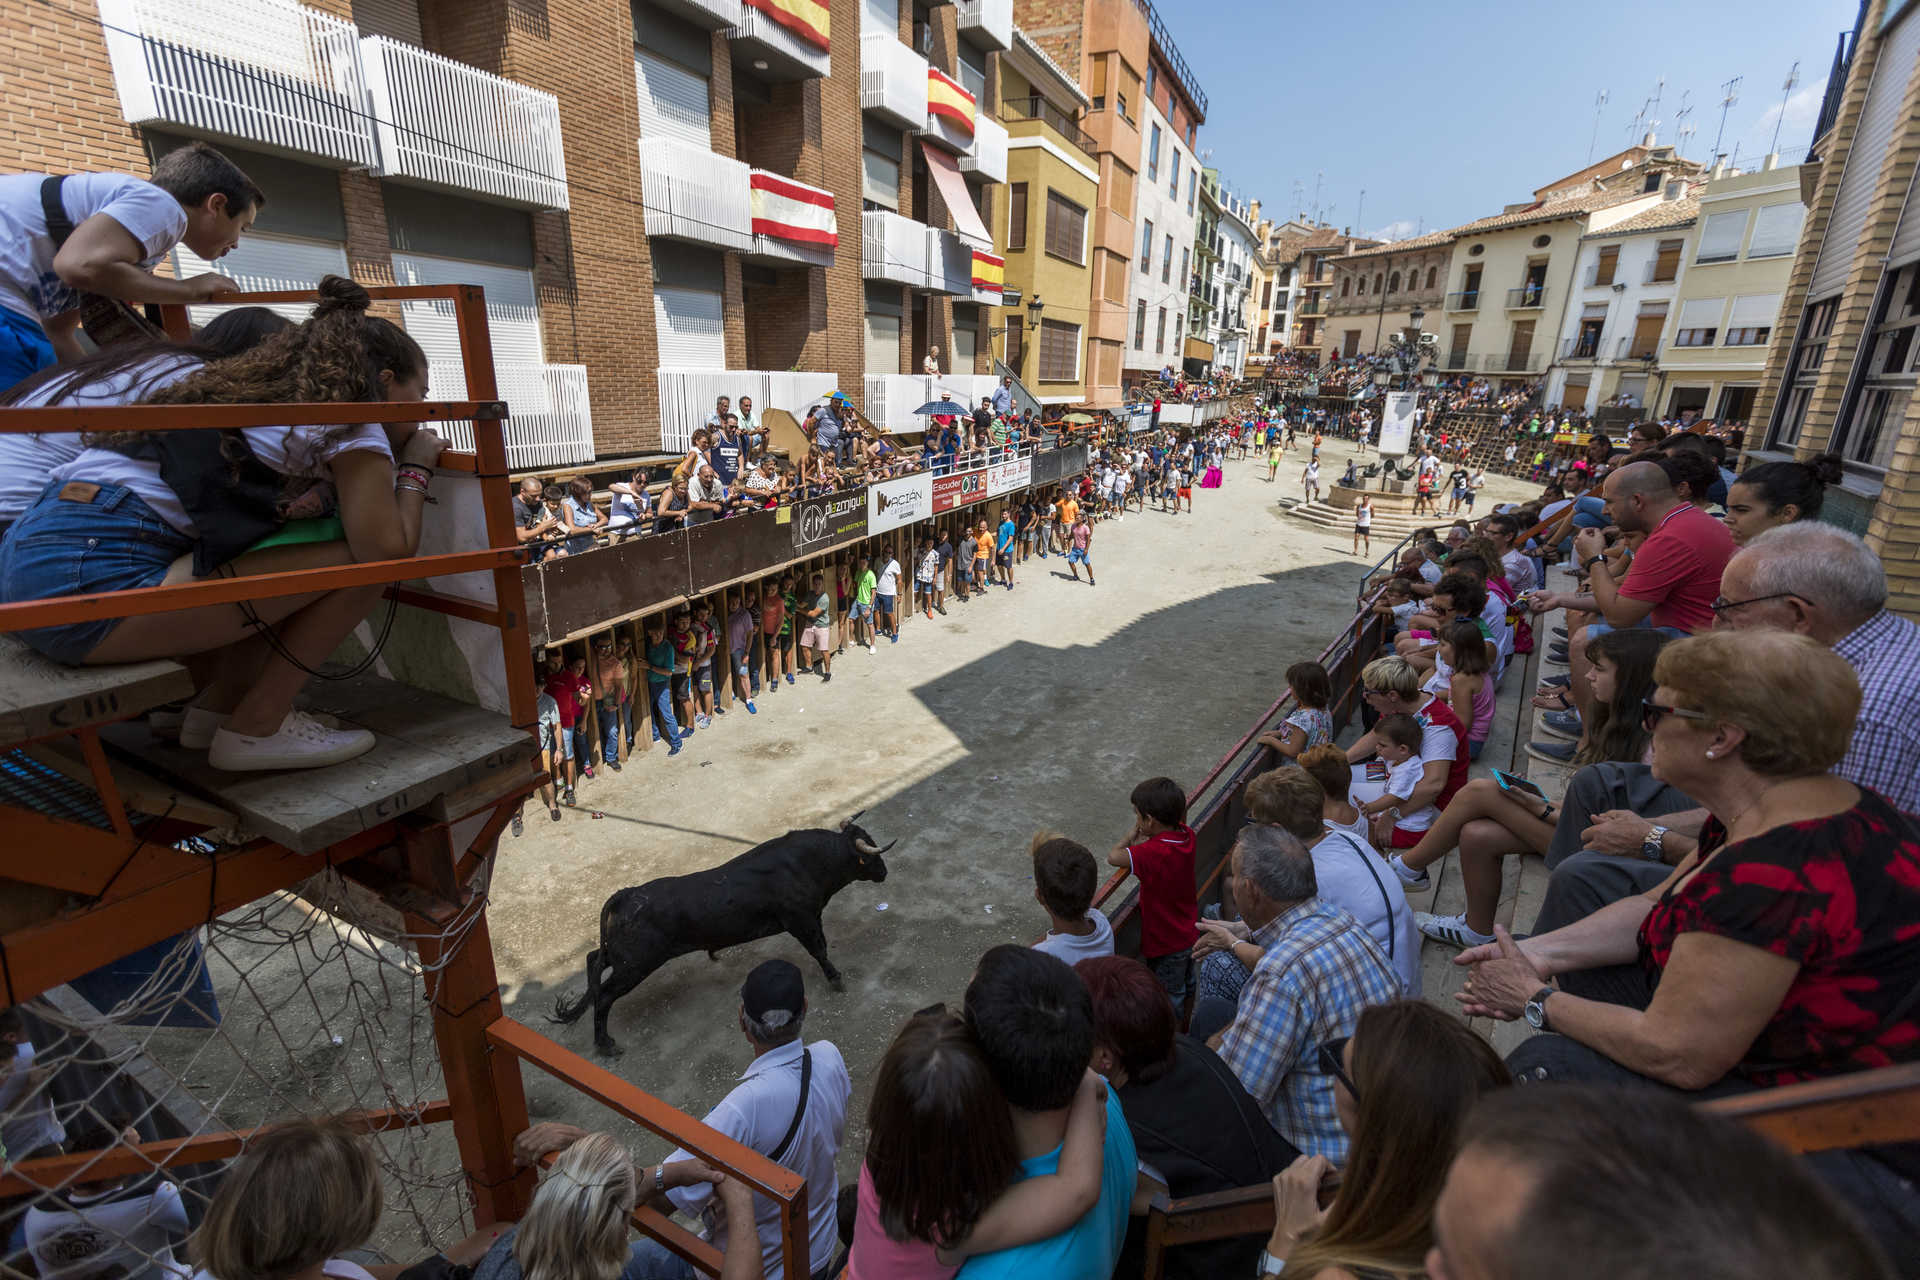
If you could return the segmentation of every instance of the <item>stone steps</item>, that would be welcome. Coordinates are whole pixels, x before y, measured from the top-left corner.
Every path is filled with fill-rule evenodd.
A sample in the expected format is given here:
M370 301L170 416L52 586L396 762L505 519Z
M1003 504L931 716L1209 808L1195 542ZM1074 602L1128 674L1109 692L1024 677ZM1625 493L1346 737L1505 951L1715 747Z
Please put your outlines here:
M1280 504L1287 514L1306 523L1329 529L1338 529L1350 532L1354 525L1351 509L1333 507L1322 501L1302 502L1296 499L1281 499ZM1446 523L1443 519L1424 515L1416 517L1400 513L1389 513L1376 509L1372 529L1375 536L1388 537L1397 540L1419 529Z

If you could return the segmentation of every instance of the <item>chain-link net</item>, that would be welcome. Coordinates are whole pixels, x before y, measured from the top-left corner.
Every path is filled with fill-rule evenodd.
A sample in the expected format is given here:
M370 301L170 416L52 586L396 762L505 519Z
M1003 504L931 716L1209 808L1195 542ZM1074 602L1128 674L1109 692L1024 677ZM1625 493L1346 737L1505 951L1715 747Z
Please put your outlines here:
M165 1280L191 1271L189 1240L228 1167L224 1156L185 1164L149 1150L131 1174L48 1166L45 1157L111 1150L123 1157L133 1144L243 1131L299 1116L391 1114L368 1137L384 1177L385 1213L368 1253L381 1260L412 1262L466 1232L471 1207L450 1125L408 1124L444 1095L429 1002L437 973L420 962L423 941L442 967L456 955L487 902L484 883L463 912L432 937L405 933L383 915L380 936L345 919L355 894L330 870L290 892L274 893L0 1014L0 1137L10 1189L0 1192L0 1272L65 1280Z

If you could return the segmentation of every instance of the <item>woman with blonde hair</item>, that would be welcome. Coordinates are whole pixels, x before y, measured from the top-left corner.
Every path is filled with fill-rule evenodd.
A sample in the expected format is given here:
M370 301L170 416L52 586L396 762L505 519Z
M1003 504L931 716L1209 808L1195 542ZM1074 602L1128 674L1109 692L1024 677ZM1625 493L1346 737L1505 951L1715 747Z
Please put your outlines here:
M1285 1276L1331 1280L1408 1280L1425 1274L1424 1260L1433 1243L1433 1212L1469 1113L1479 1098L1511 1084L1511 1074L1488 1043L1461 1020L1421 1001L1405 1000L1370 1007L1361 1013L1352 1036L1319 1045L1314 1069L1334 1077L1334 1106L1351 1142L1338 1189L1326 1209L1319 1206L1319 1188L1333 1166L1324 1156L1301 1157L1274 1178L1275 1224L1267 1245L1266 1275L1277 1272L1271 1260L1283 1261Z

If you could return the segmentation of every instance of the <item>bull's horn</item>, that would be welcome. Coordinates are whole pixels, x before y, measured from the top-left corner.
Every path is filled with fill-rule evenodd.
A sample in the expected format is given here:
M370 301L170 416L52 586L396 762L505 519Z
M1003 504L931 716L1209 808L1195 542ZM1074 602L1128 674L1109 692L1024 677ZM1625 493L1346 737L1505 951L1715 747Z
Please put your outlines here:
M843 831L849 826L858 820L866 812L862 809L841 822L839 829Z
M856 840L855 847L862 854L872 856L880 855L890 850L898 843L897 839L882 847L876 847L869 842Z

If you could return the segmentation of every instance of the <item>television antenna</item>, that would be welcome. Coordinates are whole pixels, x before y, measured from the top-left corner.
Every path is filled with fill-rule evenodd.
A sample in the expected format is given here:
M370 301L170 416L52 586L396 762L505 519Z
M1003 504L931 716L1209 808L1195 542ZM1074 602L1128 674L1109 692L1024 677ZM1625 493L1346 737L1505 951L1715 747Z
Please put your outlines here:
M1743 77L1736 76L1723 84L1723 96L1721 100L1721 111L1720 122L1713 150L1713 158L1716 162L1721 156L1720 148L1728 112L1738 100L1738 93Z
M1693 107L1685 101L1690 94L1690 89L1683 93L1682 106L1675 114L1676 134L1676 156L1682 156L1688 141L1697 131L1690 118L1693 112Z
M1795 60L1783 85L1783 97L1780 112L1776 119L1776 124L1769 153L1777 153L1780 133L1791 94L1798 84L1798 60Z
M1586 164L1591 165L1593 153L1597 145L1597 136L1603 111L1609 100L1609 91L1603 88L1597 92L1595 99L1595 111L1594 122Z

